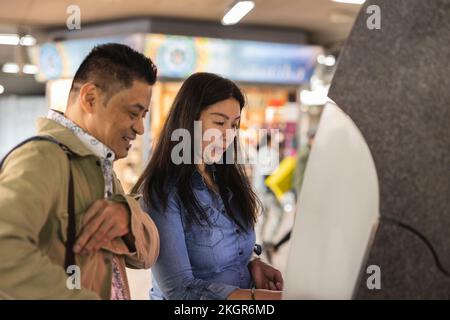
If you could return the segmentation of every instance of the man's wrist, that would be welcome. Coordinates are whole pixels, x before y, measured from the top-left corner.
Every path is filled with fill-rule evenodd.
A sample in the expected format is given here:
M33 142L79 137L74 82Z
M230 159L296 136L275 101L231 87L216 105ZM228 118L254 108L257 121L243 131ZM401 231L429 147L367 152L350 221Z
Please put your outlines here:
M125 198L126 197L114 197L110 200L117 204L121 205L126 214L128 222L127 225L128 233L124 235L121 237L124 242L130 251L130 252L134 252L136 250L135 247L134 241L135 241L131 228L131 222L132 216L131 209L128 203Z

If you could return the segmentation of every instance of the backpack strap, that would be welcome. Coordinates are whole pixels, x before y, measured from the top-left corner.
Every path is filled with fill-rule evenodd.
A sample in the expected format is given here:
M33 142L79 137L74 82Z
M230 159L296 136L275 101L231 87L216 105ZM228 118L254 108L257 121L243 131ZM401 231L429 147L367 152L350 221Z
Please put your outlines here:
M75 242L76 232L75 210L74 191L73 174L72 176L71 160L74 156L74 153L65 145L58 141L54 138L50 136L34 136L25 140L19 144L9 151L5 157L1 160L0 165L0 170L8 156L15 150L19 148L29 142L34 141L48 141L57 144L65 153L69 161L69 174L68 197L68 208L67 206L68 214L67 239L66 244L65 261L64 265L66 271L68 266L75 265L75 255L73 251L73 247Z

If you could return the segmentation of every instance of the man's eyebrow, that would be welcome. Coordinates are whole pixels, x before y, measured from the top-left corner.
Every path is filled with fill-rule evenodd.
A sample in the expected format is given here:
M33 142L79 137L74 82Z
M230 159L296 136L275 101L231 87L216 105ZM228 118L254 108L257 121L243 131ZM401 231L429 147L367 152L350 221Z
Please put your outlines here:
M210 114L221 116L228 120L229 118L228 116L222 113L218 112L211 112ZM234 119L236 120L240 118L241 117L239 116Z
M139 108L140 111L148 111L148 109L141 105L142 104L137 103L132 105L129 107L138 108Z

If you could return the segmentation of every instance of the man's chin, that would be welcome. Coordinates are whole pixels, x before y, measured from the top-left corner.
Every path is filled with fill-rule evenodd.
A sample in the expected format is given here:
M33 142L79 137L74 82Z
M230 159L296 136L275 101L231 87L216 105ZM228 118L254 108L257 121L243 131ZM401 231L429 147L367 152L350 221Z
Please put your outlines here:
M126 150L122 150L115 152L116 160L122 159L127 157L129 152L129 150L125 149Z

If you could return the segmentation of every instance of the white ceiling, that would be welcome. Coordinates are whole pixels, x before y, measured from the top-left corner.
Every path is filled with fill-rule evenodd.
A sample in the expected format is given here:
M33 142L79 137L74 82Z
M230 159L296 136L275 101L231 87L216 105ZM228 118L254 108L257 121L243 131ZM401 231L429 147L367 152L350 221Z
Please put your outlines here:
M66 11L68 6L72 4L78 5L81 10L81 23L87 23L134 17L170 17L187 19L213 21L219 22L224 14L232 5L234 0L94 0L0 0L0 24L13 25L31 25L43 27L56 26L65 26L68 15ZM256 6L240 23L244 25L253 25L298 28L311 32L313 39L320 43L342 41L347 37L360 6L356 5L337 3L330 0L255 0Z
M0 0L0 33L18 33L18 27L24 27L39 39L45 38L45 29L54 28L65 29L66 23L68 6L74 4L79 6L81 11L81 25L112 20L140 17L165 18L170 21L170 18L197 20L215 22L220 26L220 21L224 14L232 5L235 0ZM305 30L311 43L325 45L329 47L339 48L348 35L360 6L332 2L332 0L255 0L255 8L241 21L239 25L288 28L289 31ZM19 83L17 76L0 73L0 83L9 84L18 93L27 93L43 91L42 86L34 82L31 76L22 76ZM0 46L0 65L23 55L17 51L24 48L9 46Z

